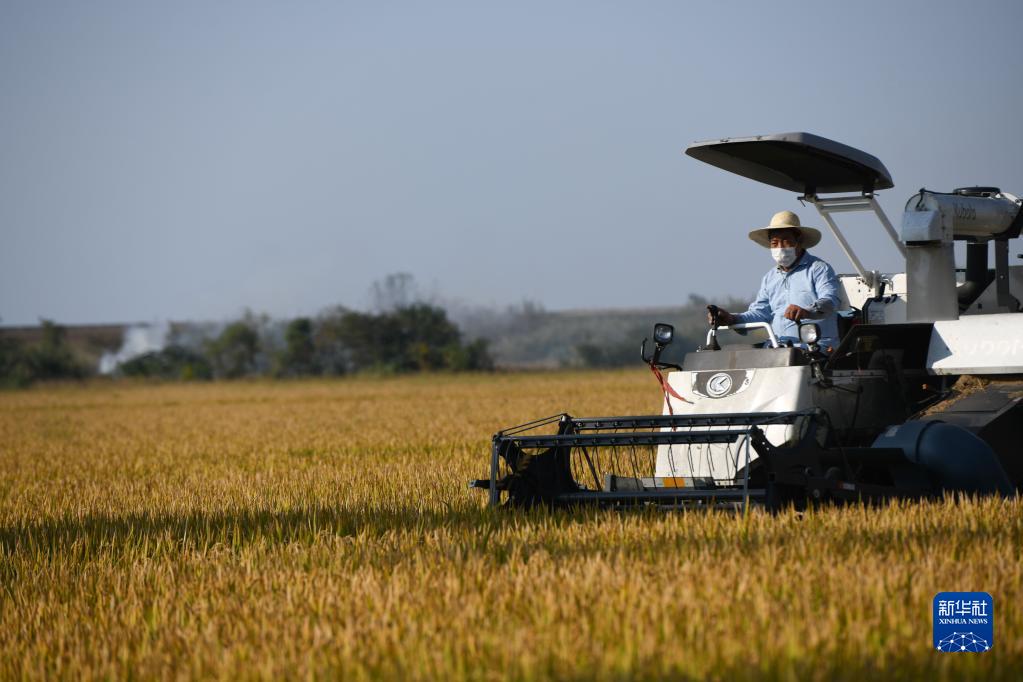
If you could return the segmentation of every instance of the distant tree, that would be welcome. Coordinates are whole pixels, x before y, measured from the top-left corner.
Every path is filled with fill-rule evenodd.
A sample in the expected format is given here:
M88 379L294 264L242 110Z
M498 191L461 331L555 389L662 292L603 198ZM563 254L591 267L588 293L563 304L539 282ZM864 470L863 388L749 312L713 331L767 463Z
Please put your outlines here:
M259 334L247 318L228 325L217 338L207 342L208 357L216 377L236 378L257 372L257 356L260 350Z
M605 349L601 346L591 343L579 343L573 347L578 358L583 367L602 367L607 365L607 355Z
M447 317L446 311L441 308L423 303L417 303L394 310L390 316L392 320L383 320L385 327L394 330L394 337L388 340L388 351L392 352L400 370L428 370L445 368L444 348L452 346L459 346L460 342L460 331Z
M85 365L76 358L66 340L66 329L50 320L42 319L42 338L39 344L29 348L27 352L27 359L30 366L33 379L44 380L49 379L84 378L89 372Z
M146 353L133 358L119 365L117 371L122 376L188 380L210 379L214 376L211 364L203 355L179 345L172 345L160 351Z
M358 370L376 367L380 369L392 368L392 361L400 348L400 343L397 338L397 330L390 315L347 311L337 322L335 329L336 338L347 351L349 369Z
M323 375L334 376L345 374L352 369L351 352L344 342L342 330L343 320L349 311L340 305L322 312L314 326L313 340L314 346L314 360Z
M285 349L278 355L276 374L282 376L300 376L318 374L320 370L317 360L317 350L313 335L313 323L309 318L301 317L293 320L289 323L285 331Z
M0 384L10 386L25 386L37 380L70 379L82 379L90 374L90 368L76 356L66 338L66 329L50 320L42 319L41 340L37 343L28 345L14 339L0 337Z
M583 367L621 367L633 365L640 363L638 342L628 340L606 345L600 345L592 343L581 343L574 346L575 353Z
M383 313L410 306L419 299L418 290L413 275L405 272L388 274L383 280L379 280L373 283L370 291L374 310L378 313Z
M334 315L321 319L315 338L317 353L323 356L328 348L336 358L342 358L346 371L373 369L400 372L451 369L489 369L494 365L485 342L479 341L463 346L459 328L449 320L443 308L420 302L398 307L386 312L368 313L353 311L337 311Z
M13 387L24 387L31 383L34 377L30 361L24 345L17 340L0 336L0 386Z
M489 351L489 342L484 339L477 339L467 344L453 344L443 348L445 368L457 371L490 371L494 369L494 361Z

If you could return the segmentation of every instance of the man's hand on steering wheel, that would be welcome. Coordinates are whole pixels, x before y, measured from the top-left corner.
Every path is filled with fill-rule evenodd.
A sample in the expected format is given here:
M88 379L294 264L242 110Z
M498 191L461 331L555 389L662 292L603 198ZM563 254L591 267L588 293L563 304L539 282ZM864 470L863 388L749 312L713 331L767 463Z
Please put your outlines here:
M785 318L793 321L798 322L803 319L814 317L814 313L811 311L794 304L790 304L786 309L784 315Z

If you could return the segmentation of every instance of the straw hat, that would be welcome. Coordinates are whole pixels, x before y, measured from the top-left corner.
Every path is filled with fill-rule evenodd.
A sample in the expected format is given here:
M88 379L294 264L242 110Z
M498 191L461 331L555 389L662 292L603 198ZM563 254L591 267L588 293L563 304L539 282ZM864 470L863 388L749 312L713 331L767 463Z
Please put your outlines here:
M805 227L801 225L799 217L793 212L785 210L774 214L769 225L749 232L749 239L766 248L770 248L769 231L777 229L796 229L802 236L801 247L805 249L810 248L818 244L821 238L821 232L815 228Z

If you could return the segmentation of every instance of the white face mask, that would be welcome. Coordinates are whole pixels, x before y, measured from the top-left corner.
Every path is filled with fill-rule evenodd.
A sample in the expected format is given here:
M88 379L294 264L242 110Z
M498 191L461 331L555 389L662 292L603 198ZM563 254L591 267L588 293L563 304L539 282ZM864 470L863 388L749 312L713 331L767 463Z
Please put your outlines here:
M782 267L789 267L795 262L797 249L794 247L787 247L785 248L777 247L775 248L771 248L771 254L775 261Z

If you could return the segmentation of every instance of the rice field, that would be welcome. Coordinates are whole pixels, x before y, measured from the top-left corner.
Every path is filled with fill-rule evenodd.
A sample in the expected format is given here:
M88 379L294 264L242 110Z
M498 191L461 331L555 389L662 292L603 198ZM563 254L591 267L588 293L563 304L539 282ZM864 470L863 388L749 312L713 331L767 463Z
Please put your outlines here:
M515 512L486 510L482 493L465 489L467 480L485 475L490 435L497 429L564 410L576 415L657 412L657 388L645 369L611 372L479 375L193 385L92 384L0 393L0 679L314 678L431 680L630 679L1020 679L1023 674L1023 503L986 500L820 510L806 514ZM995 598L995 644L985 654L940 654L931 648L931 603L936 591L988 590Z

